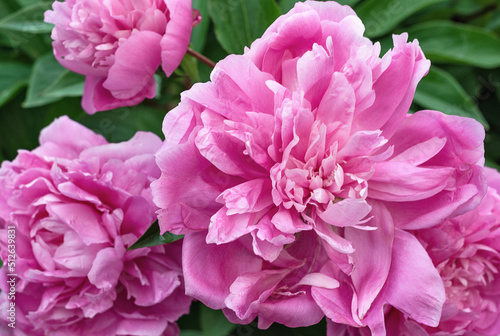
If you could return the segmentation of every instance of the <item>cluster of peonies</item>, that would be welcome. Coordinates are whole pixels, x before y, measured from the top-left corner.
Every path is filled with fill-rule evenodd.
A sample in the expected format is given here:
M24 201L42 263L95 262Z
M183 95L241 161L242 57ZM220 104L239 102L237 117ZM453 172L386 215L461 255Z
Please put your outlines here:
M130 141L109 145L104 138L66 117L61 117L43 130L40 136L40 146L32 151L20 151L14 162L4 162L0 170L0 251L2 260L7 260L13 245L17 254L14 269L2 268L0 306L3 318L11 302L15 302L15 316L6 322L14 323L15 329L7 328L16 336L58 335L63 336L97 335L102 336L127 335L178 335L177 319L188 312L191 299L184 294L181 263L181 245L177 243L126 251L156 219L150 184L160 173L154 162L154 153L162 143L153 133L139 132ZM5 277L12 279L7 273L16 273L15 300L8 299L9 287ZM9 245L7 237L15 234L14 243Z
M86 76L82 105L85 111L90 114L123 106L135 105L147 98L153 98L156 94L156 84L154 75L159 65L169 77L179 65L188 48L192 29L201 19L198 12L192 10L191 0L126 0L118 1L96 0L67 0L63 2L54 1L53 10L45 12L45 21L55 25L52 34L54 54L57 60L66 68Z
M231 55L217 64L208 83L198 83L182 94L181 104L166 115L163 127L165 142L150 133L139 133L129 141L115 145L63 116L42 132L38 149L20 152L14 162L4 162L0 171L0 250L2 259L7 261L9 228L15 227L18 277L16 298L17 316L15 335L178 335L176 320L188 311L193 297L213 309L221 309L231 322L245 324L257 318L259 329L278 323L291 327L311 326L327 317L328 335L494 336L500 334L500 173L484 167L484 128L474 120L430 111L408 112L417 84L431 66L416 41L408 42L406 34L394 36L394 48L380 58L380 45L363 37L364 26L351 8L332 2L305 1L277 19L242 55ZM160 64L168 75L175 69L187 48L191 26L199 20L188 0L129 0L117 2L102 0L69 0L55 5L45 18L56 25L53 33L55 54L62 65L87 76L82 106L89 112L133 104L155 95L154 73ZM162 231L185 235L182 243L127 250L157 218ZM3 278L0 308L7 312L7 286Z
M446 297L439 324L434 327L419 324L405 316L404 312L393 309L386 312L385 321L388 335L425 336L431 335L440 336L456 336L460 335L475 336L498 336L500 331L500 254L500 174L495 169L485 168L485 172L489 186L487 193L477 208L460 216L447 219L435 227L413 232L425 248L444 282ZM358 329L339 324L330 323L328 336L367 336L372 335L367 328Z
M247 324L258 317L258 328L266 328L275 322L291 327L312 326L326 316L330 334L397 335L458 335L470 331L469 335L497 335L499 331L499 244L494 242L499 222L492 208L498 203L496 192L490 189L486 202L474 211L487 191L483 149L484 129L476 121L428 110L407 114L418 82L430 68L417 42L407 42L407 34L394 36L394 48L379 58L380 46L363 37L364 26L351 8L332 2L305 1L277 19L242 55L232 55L219 62L211 74L211 82L197 84L182 94L181 104L166 115L163 129L166 139L156 158L163 175L152 184L161 230L184 234L183 267L187 294L214 309L222 309L230 322Z

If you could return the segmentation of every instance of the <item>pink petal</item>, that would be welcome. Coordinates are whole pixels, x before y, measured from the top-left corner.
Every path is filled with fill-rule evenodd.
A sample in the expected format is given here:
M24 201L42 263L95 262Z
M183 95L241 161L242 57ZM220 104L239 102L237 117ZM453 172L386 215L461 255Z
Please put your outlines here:
M351 277L358 296L359 307L358 313L361 319L364 317L384 285L387 279L391 265L392 246L394 238L394 228L391 215L383 205L373 202L372 219L366 224L377 228L377 230L371 231L364 231L352 228L346 228L345 233L345 238L352 242L355 251L352 255L353 263L355 267Z
M261 304L269 298L279 283L291 270L283 269L277 270L263 270L257 273L247 273L237 277L230 287L230 295L226 298L225 303L228 308L234 311L238 317L243 320L255 315L259 312Z
M333 262L329 262L321 269L321 273L339 280L339 287L332 289L321 287L312 287L312 295L315 301L327 317L337 323L355 326L360 326L362 325L356 313L357 309L357 299L356 294L347 279L347 276L339 271Z
M212 243L221 244L231 242L237 239L253 230L253 226L258 223L258 222L267 211L268 210L257 212L228 215L229 211L226 207L222 207L214 216L212 216L206 240L207 243Z
M407 34L402 35L393 37L395 46L393 51L389 51L392 59L389 66L376 81L373 88L376 94L376 100L372 106L356 116L355 121L359 129L368 130L373 130L382 129L386 138L394 132L394 128L404 119L411 103L417 83L427 72L431 63L424 58L421 50L416 42L406 44Z
M115 54L115 63L110 67L107 78L102 84L103 88L109 90L112 96L117 99L123 100L130 99L136 96L146 88L151 86L153 77L160 63L160 48L159 43L162 38L160 34L150 31L141 31L133 34L120 45Z
M371 198L394 202L409 201L415 201L431 197L448 187L448 181L453 178L454 170L452 167L435 168L415 167L414 165L404 162L381 162L374 165L375 172L369 182L369 189L368 193Z
M309 291L304 294L279 299L277 300L268 300L262 303L260 307L258 326L261 329L266 329L274 322L279 323L291 328L305 327L318 324L324 316L324 314L313 299Z
M230 287L237 277L246 273L253 272L257 272L261 270L262 260L238 242L230 243L218 246L205 244L205 232L193 233L185 236L183 246L183 262L186 294L200 300L209 307L213 309L220 309L226 306L224 302L230 293Z
M318 215L322 220L331 225L339 227L344 227L355 226L361 223L364 218L369 214L372 208L364 199L347 198L335 203L330 202L326 210L322 212L318 211Z
M160 147L162 143L161 139L156 135L150 132L146 132L138 131L130 140L118 143L113 143L100 146L95 146L82 152L80 158L84 160L89 160L92 158L98 158L102 164L113 159L124 161L131 159L135 156L146 154L154 154Z
M383 323L383 306L386 302L396 308L417 322L433 327L438 326L441 316L442 308L446 298L443 282L426 251L413 235L404 231L396 229L393 250L393 256L390 273L385 286L373 308L372 312L369 313L365 322L372 328L380 328Z
M136 105L143 101L146 98L154 98L156 94L156 84L153 77L150 78L150 82L136 95L128 99L118 99L113 96L109 90L103 87L105 79L104 77L98 77L86 76L86 77L82 99L82 108L89 114L94 114L95 112L114 109L119 107Z
M218 202L225 204L228 209L227 215L231 215L237 213L256 212L260 211L273 204L272 202L271 189L271 184L269 179L257 179L248 181L226 190L217 198Z
M88 245L92 244L105 243L109 243L109 237L100 224L100 218L95 209L83 203L66 203L54 204L47 205L48 212L54 215L76 232L81 240Z
M41 131L39 139L41 145L52 143L57 145L61 151L67 151L68 154L62 153L57 157L63 157L74 158L81 153L84 149L105 144L107 143L103 136L97 134L87 128L65 116L63 116L56 119L47 127Z
M168 78L180 64L188 48L190 40L193 23L191 0L164 0L169 10L170 18L167 24L165 35L161 38L161 60L163 70L166 74Z
M88 277L89 281L98 288L108 290L115 288L123 268L123 262L115 249L110 247L100 250L97 254L92 267L89 272Z

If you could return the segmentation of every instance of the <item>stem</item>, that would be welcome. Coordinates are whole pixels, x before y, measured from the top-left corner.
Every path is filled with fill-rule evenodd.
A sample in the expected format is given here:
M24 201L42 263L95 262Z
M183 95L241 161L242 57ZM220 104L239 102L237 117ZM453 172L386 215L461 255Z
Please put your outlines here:
M187 53L192 56L204 63L208 66L212 68L216 67L215 66L215 62L214 62L205 56L201 54L190 48L188 48Z

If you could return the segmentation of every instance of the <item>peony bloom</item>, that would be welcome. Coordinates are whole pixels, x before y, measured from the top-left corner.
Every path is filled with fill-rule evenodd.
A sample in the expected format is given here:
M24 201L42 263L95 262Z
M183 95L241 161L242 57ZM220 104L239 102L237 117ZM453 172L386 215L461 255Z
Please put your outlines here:
M7 262L9 253L7 242L10 227L14 227L17 258L14 271L8 269L6 263L0 274L2 295L0 301L2 320L10 302L7 296L9 273L17 274L15 299L16 311L16 328L12 330L14 335L53 335L57 336L96 335L102 336L127 335L179 335L176 320L188 311L191 299L184 295L181 270L181 245L177 243L126 251L156 219L150 184L160 174L153 155L162 141L152 133L138 132L130 141L109 145L105 139L66 117L61 117L41 132L39 147L32 151L20 151L14 162L4 162L0 170L0 242L0 252L3 260Z
M223 309L227 317L235 323L248 323L258 316L260 328L266 328L275 322L292 327L307 326L319 322L325 315L335 322L358 327L369 325L374 335L385 335L383 307L389 303L421 323L434 326L438 323L445 298L443 283L425 250L409 230L432 227L450 216L462 214L478 204L486 189L482 168L484 130L475 120L424 110L413 115L407 114L418 82L428 71L429 65L416 41L408 43L406 34L394 37L394 48L380 59L380 47L362 36L365 27L351 8L332 2L298 2L289 13L278 18L244 55L231 55L217 64L208 83L197 84L183 94L180 105L166 115L163 128L166 139L156 156L162 175L152 186L161 230L184 234L183 263L187 293L214 309Z
M156 93L155 73L160 64L168 77L179 65L189 46L192 28L200 19L198 12L191 9L191 0L144 0L134 1L130 0L118 1L96 0L68 0L64 2L54 1L53 8L45 13L45 21L55 25L52 34L54 53L58 61L68 69L86 76L82 105L85 111L90 114L100 111L113 109L118 107L135 105L147 98L153 98Z
M395 311L391 311L386 318L387 327L394 335L401 334L412 336L426 336L430 335L443 336L498 336L500 332L500 196L500 174L494 169L486 168L486 174L490 187L485 197L476 209L465 214L445 221L439 225L429 229L418 231L416 235L425 247L444 282L446 293L446 301L441 319L438 326L434 328L423 326Z

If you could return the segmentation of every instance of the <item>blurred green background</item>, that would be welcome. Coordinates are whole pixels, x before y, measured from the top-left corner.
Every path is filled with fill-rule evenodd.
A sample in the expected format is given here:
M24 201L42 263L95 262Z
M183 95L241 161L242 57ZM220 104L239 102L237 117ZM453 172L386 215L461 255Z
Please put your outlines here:
M161 135L161 123L166 112L178 103L180 93L195 82L208 80L211 69L190 56L186 56L180 68L168 80L159 71L156 77L158 85L158 97L134 107L121 108L89 116L80 108L84 77L66 70L56 62L52 54L50 34L52 26L43 22L43 13L51 7L52 2L32 0L9 0L0 2L0 161L14 159L18 149L32 149L37 146L39 131L57 117L65 114L115 142L129 139L137 130L149 130ZM482 123L487 131L485 143L487 165L499 168L500 160L500 2L496 0L342 0L338 2L352 6L364 22L366 29L365 35L376 41L381 41L383 53L392 46L391 34L408 32L411 40L418 39L425 54L433 63L430 72L419 84L411 110L434 109L445 113L471 117ZM217 61L232 53L242 53L244 47L260 36L274 19L294 6L295 0L193 0L193 6L201 11L203 21L193 31L192 48ZM214 311L195 303L191 314L180 319L182 336L263 335L325 335L326 323L308 328L289 329L276 325L265 331L258 330L255 323L245 326L236 326L227 322L221 312Z

